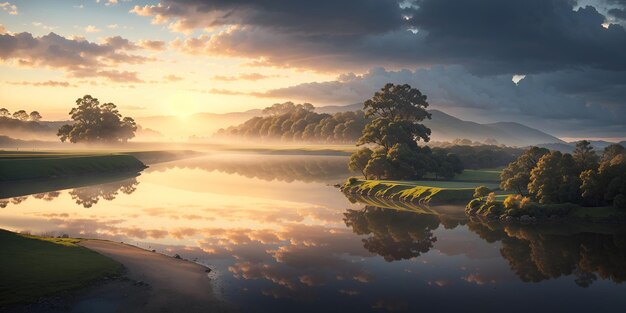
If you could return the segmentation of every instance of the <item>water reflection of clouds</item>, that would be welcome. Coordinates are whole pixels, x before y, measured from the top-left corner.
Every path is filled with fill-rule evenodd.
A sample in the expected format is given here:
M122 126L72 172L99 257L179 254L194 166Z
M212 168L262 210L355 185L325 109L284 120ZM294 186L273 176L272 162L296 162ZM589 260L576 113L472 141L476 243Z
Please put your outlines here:
M435 293L434 289L484 287L505 282L538 281L571 275L581 287L600 279L625 281L626 247L623 233L592 234L569 230L559 232L483 223L479 221L395 211L349 204L338 191L324 185L298 182L290 183L235 177L218 171L189 173L189 169L171 168L146 174L123 185L111 183L96 192L92 186L80 191L109 201L84 201L79 206L69 192L37 194L27 199L3 200L19 209L0 210L0 224L13 230L33 230L33 234L53 231L74 236L91 237L138 243L142 246L200 261L222 273L236 290L247 289L234 297L262 297L303 301L326 298L331 294L376 310L406 310L414 308L414 300L406 292L406 285L416 292ZM85 210L83 203L92 203L92 209ZM389 286L390 278L399 283Z

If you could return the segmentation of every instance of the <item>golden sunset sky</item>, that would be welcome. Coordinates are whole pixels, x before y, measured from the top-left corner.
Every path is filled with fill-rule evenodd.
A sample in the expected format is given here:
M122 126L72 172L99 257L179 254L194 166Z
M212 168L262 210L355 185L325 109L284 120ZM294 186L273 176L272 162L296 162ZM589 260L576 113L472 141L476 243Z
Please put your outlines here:
M624 1L602 0L569 1L561 0L470 0L461 2L449 0L246 1L206 0L12 0L0 1L0 106L11 110L38 110L46 120L64 120L76 99L86 94L117 105L123 114L138 117L169 115L182 117L201 112L223 113L262 108L277 102L310 102L317 106L352 104L364 101L387 82L410 84L428 95L431 106L465 120L480 122L514 121L549 132L563 138L626 138L626 56L626 10Z

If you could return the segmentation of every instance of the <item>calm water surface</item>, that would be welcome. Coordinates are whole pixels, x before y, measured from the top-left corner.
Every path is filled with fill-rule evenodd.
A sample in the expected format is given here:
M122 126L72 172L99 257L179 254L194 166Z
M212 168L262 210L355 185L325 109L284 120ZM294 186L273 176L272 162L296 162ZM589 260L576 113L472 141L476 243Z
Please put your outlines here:
M469 220L460 214L438 216L384 209L351 202L333 186L348 177L346 157L241 155L217 155L154 165L136 177L79 188L68 189L0 200L0 228L39 234L93 237L127 242L170 255L177 254L210 267L218 296L248 312L262 312L443 311L543 312L626 312L626 228L586 225L506 226Z

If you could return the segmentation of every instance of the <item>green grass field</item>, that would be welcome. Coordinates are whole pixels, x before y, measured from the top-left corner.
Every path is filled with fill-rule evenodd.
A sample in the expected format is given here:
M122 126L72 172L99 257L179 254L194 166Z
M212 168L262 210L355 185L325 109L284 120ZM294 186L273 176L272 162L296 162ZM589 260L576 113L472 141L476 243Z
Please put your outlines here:
M92 155L78 154L46 153L6 153L0 152L0 181L10 181L72 176L97 173L105 173L129 171L139 171L147 167L134 156L123 154L90 154Z
M97 253L77 245L79 239L65 238L49 238L18 234L0 229L0 249L2 253L0 259L0 306L12 303L32 301L40 297L54 294L82 287L102 277L118 275L122 269L121 264Z

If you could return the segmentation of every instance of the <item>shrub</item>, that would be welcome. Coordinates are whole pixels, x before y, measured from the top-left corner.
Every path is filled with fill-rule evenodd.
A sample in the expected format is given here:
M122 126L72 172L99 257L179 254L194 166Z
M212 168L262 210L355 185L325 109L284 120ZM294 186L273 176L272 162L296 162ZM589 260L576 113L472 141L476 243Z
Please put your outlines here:
M478 186L480 187L476 187L476 188L473 195L474 198L480 198L488 195L491 191L490 189L485 186Z
M510 210L515 209L519 209L521 206L521 202L523 198L521 195L510 195L504 200L503 204L505 209Z
M348 180L349 185L351 185L355 184L358 180L356 177L350 177Z

